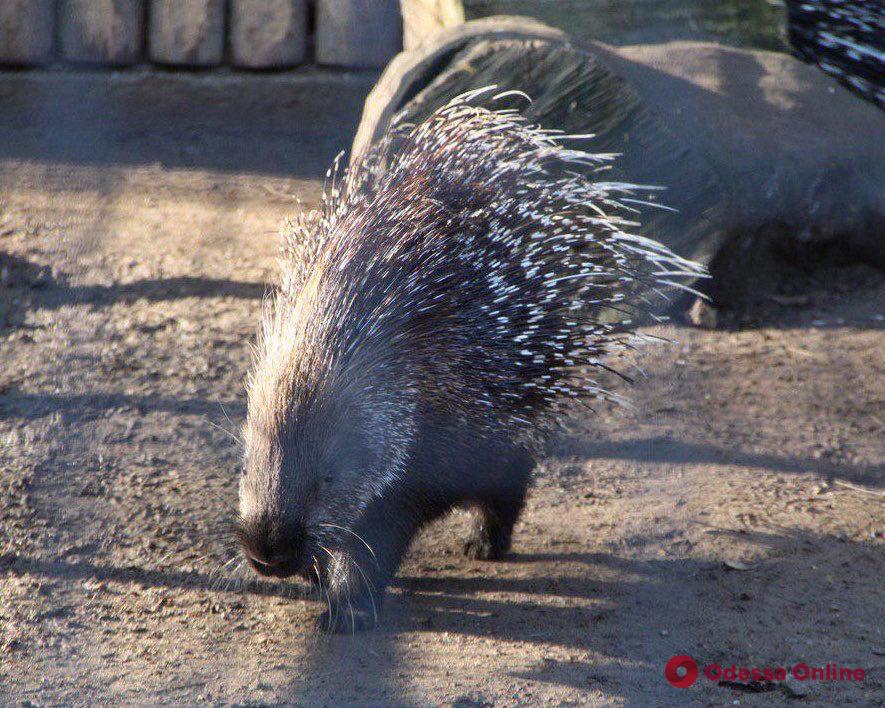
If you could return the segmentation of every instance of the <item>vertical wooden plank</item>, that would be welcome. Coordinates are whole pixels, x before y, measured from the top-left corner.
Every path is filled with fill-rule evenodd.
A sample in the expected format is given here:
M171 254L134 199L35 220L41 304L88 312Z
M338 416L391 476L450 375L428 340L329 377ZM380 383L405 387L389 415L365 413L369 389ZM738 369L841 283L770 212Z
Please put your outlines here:
M132 65L142 58L144 19L144 0L61 0L60 8L61 40L61 54L64 59L74 62L119 66Z
M151 0L149 16L149 54L151 61L161 64L198 67L215 66L222 62L224 50L224 9L223 0Z
M231 62L236 66L246 68L279 68L295 66L304 60L307 47L307 0L231 0L230 33Z
M26 66L46 63L51 60L54 34L54 0L0 0L0 63L9 65Z
M319 64L359 68L382 68L402 47L402 21L398 0L317 0L316 57Z

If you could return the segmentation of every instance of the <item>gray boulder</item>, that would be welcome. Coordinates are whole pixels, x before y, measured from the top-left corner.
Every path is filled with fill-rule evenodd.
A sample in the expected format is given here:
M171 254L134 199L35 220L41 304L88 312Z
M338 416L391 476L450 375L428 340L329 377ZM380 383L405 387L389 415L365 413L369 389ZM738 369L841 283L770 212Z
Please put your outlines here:
M880 111L842 88L834 80L785 54L729 48L708 43L685 42L617 48L597 42L582 41L526 17L497 17L470 22L442 32L394 58L367 99L352 151L352 161L385 132L396 112L404 111L408 120L418 120L460 93L494 84L499 92L517 88L533 97L531 103L515 97L494 106L516 108L531 121L570 133L594 133L596 137L579 145L588 151L621 153L610 171L600 179L664 186L666 191L645 193L641 198L661 202L677 211L641 208L642 233L659 240L681 254L715 265L717 255L743 248L765 253L769 246L804 253L846 254L885 266L885 121Z

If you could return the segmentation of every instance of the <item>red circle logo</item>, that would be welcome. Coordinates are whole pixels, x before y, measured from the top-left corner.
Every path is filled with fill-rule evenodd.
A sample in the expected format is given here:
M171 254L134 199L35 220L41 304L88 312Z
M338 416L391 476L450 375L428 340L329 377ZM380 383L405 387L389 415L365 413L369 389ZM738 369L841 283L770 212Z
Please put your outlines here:
M697 664L693 658L687 655L676 655L671 658L665 666L664 673L666 680L673 686L679 688L687 688L694 684L698 677L699 673L699 669Z

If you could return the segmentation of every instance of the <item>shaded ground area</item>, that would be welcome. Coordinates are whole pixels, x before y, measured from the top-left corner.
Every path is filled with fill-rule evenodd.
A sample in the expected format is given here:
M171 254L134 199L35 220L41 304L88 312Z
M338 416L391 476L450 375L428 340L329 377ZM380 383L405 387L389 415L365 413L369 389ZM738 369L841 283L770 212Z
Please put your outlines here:
M883 397L885 277L861 266L802 275L782 285L740 330L706 331L670 326L648 331L677 341L648 347L633 360L647 373L632 390L633 410L602 409L568 439L553 445L516 532L514 553L500 565L469 561L459 555L466 519L460 514L426 531L411 552L392 592L383 629L367 636L320 638L308 629L322 607L295 584L254 582L239 574L226 523L234 503L240 450L232 436L244 414L243 381L263 292L273 277L277 225L296 208L295 197L315 204L325 161L349 140L352 125L320 126L328 140L300 170L276 169L266 140L244 120L232 134L240 154L265 155L271 167L212 161L86 160L65 151L30 156L5 141L0 168L0 702L71 703L436 703L466 705L536 703L759 705L786 701L785 691L746 693L702 679L687 691L668 687L662 675L667 658L685 652L703 662L756 666L835 663L867 670L865 682L808 684L808 703L871 705L885 696L885 603ZM152 150L171 155L181 143L177 122L162 132ZM6 124L4 140L23 137ZM261 124L283 124L276 112ZM180 119L204 127L198 114Z

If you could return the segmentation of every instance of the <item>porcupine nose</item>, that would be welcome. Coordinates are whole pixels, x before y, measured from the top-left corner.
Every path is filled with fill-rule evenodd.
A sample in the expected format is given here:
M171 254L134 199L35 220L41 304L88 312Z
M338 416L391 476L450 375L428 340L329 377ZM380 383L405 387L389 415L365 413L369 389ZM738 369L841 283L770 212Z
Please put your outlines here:
M261 574L271 576L284 577L300 572L304 553L305 534L302 526L291 522L275 521L267 521L256 526L251 538L244 540L244 549L246 557L254 569Z

